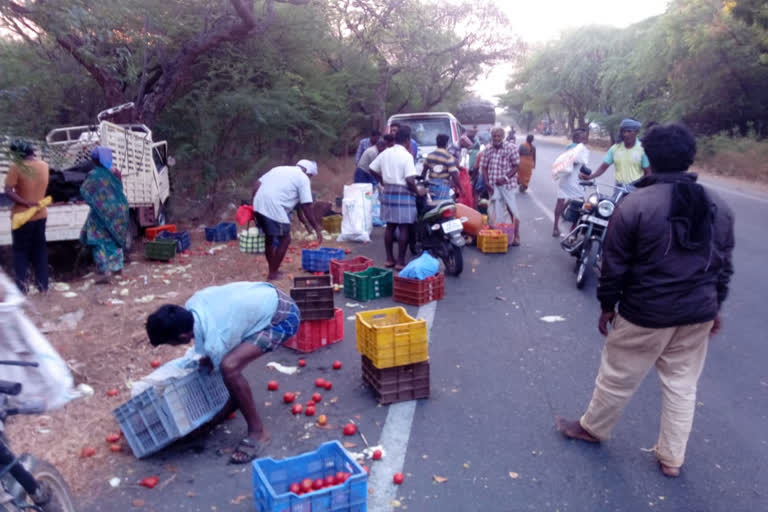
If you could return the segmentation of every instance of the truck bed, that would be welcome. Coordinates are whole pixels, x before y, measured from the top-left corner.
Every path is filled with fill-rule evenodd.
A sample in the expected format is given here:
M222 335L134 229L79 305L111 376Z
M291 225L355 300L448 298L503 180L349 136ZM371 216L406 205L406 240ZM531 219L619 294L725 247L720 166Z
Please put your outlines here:
M48 217L46 225L46 238L48 242L57 241L71 241L79 239L80 233L89 213L90 209L88 205L84 203L78 203L74 204L68 204L52 205L48 207ZM8 245L12 245L11 226L11 216L9 207L0 208L0 246Z

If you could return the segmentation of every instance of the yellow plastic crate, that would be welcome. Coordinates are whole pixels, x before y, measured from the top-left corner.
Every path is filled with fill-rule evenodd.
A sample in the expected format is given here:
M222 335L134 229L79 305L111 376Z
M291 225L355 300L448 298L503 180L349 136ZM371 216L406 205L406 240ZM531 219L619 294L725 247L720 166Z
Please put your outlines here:
M481 230L477 239L477 247L484 253L508 253L508 235L499 230L492 230Z
M400 307L389 308L360 312L356 314L356 332L357 348L360 353L370 359L374 366L381 369L427 361L428 357L426 320L416 319L409 316L404 308Z

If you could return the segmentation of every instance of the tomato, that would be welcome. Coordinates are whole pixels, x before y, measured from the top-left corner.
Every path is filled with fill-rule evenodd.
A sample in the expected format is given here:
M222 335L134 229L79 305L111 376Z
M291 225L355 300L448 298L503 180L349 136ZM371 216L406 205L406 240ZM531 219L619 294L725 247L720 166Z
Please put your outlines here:
M334 475L329 475L325 477L324 482L325 487L329 487L334 486L337 484L336 479Z
M301 485L298 483L292 483L289 488L289 492L290 492L298 494L301 492Z
M304 493L312 491L313 483L312 479L306 478L300 483L301 489Z
M327 425L327 416L323 414L322 413L319 417L318 415L317 423L319 426L323 426Z
M332 365L333 369L338 370L342 368L342 365L341 361L335 360Z
M143 486L151 489L155 487L158 483L159 481L159 477L155 476L151 476L153 477L147 477L143 479L138 483Z
M318 387L325 387L325 383L326 383L325 379L321 378L317 378L315 381L315 386Z
M108 397L114 397L118 395L119 393L118 389L113 388L113 389L108 390L107 393L106 393Z
M95 448L91 446L84 446L81 451L81 457L84 458L92 457L95 453Z
M314 415L316 411L315 407L311 406L307 406L305 412L306 416L312 416Z
M284 403L288 404L293 402L296 398L296 394L292 392L286 392L283 397Z
M301 414L303 410L303 408L301 404L294 404L291 410L292 414L297 415Z
M159 359L155 359L150 362L150 366L155 369L161 366L162 364L161 360Z
M324 388L329 391L332 389L332 385L331 381L326 381L324 385Z
M106 442L109 443L116 443L120 438L120 434L116 433L112 433L106 436Z
M319 478L318 477L312 484L312 488L313 490L317 490L323 488L324 484L324 480Z
M402 484L404 480L404 476L403 473L399 472L394 474L393 478L393 482L398 485Z
M274 391L278 390L279 386L278 382L273 380L271 381L269 381L267 385L267 389L270 391Z
M313 402L318 403L322 401L322 396L321 394L316 392L317 393L313 393L312 398L311 396Z
M306 365L306 361L304 359L300 359L298 362L298 366L301 367L305 367Z
M351 252L351 249L346 249L344 250L345 254L351 254L352 250Z
M347 436L351 436L355 434L357 430L356 425L352 423L347 423L343 428L343 434Z
M372 457L373 460L380 460L382 457L382 451L377 449L373 452Z
M110 451L113 452L118 452L122 451L122 448L120 444L111 444L110 447Z
M347 478L345 472L337 472L335 476L337 484L341 484L345 482Z

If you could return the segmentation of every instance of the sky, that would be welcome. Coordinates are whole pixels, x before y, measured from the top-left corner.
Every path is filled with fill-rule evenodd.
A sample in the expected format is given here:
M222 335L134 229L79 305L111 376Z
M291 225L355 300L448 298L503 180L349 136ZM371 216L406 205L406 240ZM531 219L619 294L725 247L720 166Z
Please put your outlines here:
M515 31L525 42L534 43L557 39L561 30L595 24L624 27L664 12L669 0L642 0L634 2L621 2L617 0L536 0L530 1L508 0L500 0L499 5L508 15ZM511 66L496 66L492 72L478 81L474 88L477 94L484 99L495 101L495 96L504 92L506 81L512 70Z

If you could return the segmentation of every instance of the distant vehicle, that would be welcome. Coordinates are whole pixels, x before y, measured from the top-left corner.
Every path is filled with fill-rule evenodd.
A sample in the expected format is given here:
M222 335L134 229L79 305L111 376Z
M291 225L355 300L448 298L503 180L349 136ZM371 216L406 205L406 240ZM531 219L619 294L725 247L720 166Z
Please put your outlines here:
M456 116L461 124L468 128L472 128L476 127L479 133L490 133L490 131L496 124L496 113L495 106L491 101L477 99L473 99L463 102L458 105Z
M447 134L450 138L449 142L458 145L461 135L466 131L453 114L445 112L428 112L424 113L397 114L390 117L387 123L387 132L394 121L411 128L411 137L419 144L419 153L417 157L417 170L421 170L421 164L428 154L436 149L436 137L440 134Z

